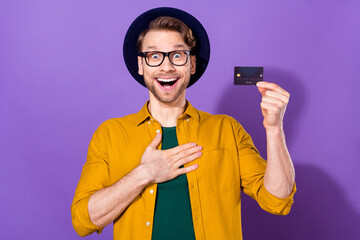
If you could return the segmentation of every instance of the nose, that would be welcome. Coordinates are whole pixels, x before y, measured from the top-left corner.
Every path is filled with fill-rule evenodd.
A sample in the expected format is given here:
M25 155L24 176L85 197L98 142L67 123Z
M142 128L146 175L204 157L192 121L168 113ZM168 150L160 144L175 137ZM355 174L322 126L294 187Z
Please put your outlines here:
M174 65L171 63L168 56L166 56L163 61L164 62L160 65L160 69L161 71L170 72L175 70L175 69Z

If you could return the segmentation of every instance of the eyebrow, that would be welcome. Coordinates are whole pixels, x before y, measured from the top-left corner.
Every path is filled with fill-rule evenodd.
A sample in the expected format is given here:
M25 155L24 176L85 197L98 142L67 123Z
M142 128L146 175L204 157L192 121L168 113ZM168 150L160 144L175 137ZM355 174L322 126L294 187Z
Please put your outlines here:
M156 50L158 48L155 46L150 46L146 47L147 50L151 50L152 49Z
M175 49L180 48L185 48L187 47L183 44L176 44L173 46ZM149 46L145 48L148 50L158 50L158 48L156 46L152 45Z
M178 48L185 48L187 47L183 44L177 44L173 47Z

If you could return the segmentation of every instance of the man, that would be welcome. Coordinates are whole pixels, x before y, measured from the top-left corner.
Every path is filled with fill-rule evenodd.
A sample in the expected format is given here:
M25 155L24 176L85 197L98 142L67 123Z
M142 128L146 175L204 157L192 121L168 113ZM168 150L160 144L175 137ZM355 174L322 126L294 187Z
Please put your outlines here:
M290 210L295 192L294 173L292 162L286 147L282 124L282 119L290 96L287 92L275 84L263 82L258 88L263 97L261 105L267 137L267 162L260 157L249 136L237 121L227 115L212 115L195 109L185 98L186 87L196 82L205 70L209 57L209 43L206 32L194 17L183 11L171 8L157 8L140 15L129 28L124 44L124 57L128 68L135 79L149 89L150 99L138 113L106 121L96 131L90 143L87 162L84 166L71 209L74 228L80 236L85 236L95 231L100 232L109 223L114 222L114 239L242 239L240 207L240 194L241 190L256 200L263 209L275 214L287 214Z

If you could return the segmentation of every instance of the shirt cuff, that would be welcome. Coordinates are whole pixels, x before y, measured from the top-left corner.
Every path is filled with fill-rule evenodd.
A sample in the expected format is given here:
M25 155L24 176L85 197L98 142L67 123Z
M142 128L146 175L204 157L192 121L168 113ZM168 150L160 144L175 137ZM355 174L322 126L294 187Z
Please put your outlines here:
M78 223L81 223L79 224L75 224L77 225L75 229L78 233L81 236L85 236L90 234L94 232L96 230L99 235L105 227L101 227L97 226L91 221L88 210L88 204L90 197L87 198L80 201L82 202L77 203L79 204L79 209L81 209L81 213L83 214L78 214Z
M288 197L284 198L280 198L273 195L269 192L266 189L264 185L263 184L261 190L260 188L259 199L259 205L265 210L273 214L280 215L287 215L290 211L291 207L293 203L294 202L293 197L297 189L296 190L296 185L294 182L293 188L291 193Z

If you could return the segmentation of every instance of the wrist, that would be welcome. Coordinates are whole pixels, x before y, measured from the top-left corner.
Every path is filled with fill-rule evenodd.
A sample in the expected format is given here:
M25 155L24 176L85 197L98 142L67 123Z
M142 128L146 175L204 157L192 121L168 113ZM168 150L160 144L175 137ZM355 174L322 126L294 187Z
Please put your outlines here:
M154 181L153 177L152 177L144 166L145 165L140 164L136 168L135 167L131 173L133 177L137 179L142 185L146 186L154 182Z
M267 137L268 136L283 136L284 134L284 132L282 126L273 126L269 127L265 127Z

